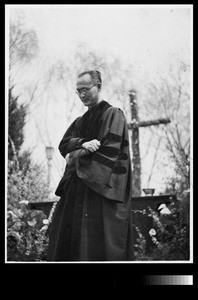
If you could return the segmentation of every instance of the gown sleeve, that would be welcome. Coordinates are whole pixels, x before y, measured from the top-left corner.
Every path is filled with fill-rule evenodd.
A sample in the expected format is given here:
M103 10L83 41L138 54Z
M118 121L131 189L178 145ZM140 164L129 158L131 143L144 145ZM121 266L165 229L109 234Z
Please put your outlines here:
M79 116L73 123L72 123L66 131L61 140L58 147L61 155L65 158L68 153L70 153L70 155L76 151L81 148L82 143L86 141L86 139L82 137L80 137L78 127L78 122L80 118ZM55 191L56 195L61 197L64 193L64 188L65 184L75 170L75 166L74 165L70 166L70 163L66 163L66 165L64 173ZM72 162L72 158L70 161Z
M69 127L65 133L61 141L60 142L59 147L58 147L61 154L64 157L64 159L67 154L72 152L76 150L81 148L82 142L83 144L86 140L87 139L78 136L77 127L77 123L79 119L78 117Z
M118 108L110 107L103 115L98 139L100 140L101 144L100 148L95 152L85 156L81 156L82 149L73 152L73 159L78 177L81 178L86 185L98 193L109 199L115 200L123 203L129 190L131 171L128 136L128 129L125 117L122 111Z

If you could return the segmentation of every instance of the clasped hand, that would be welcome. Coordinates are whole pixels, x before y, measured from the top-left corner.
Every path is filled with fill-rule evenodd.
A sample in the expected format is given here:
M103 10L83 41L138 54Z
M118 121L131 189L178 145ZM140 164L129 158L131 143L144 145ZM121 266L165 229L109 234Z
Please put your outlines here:
M86 142L82 144L82 148L89 150L90 152L94 152L98 150L101 144L99 143L101 142L96 139L93 139L93 140Z
M100 143L97 139L96 139L83 143L81 147L84 149L85 149L84 151L86 155L86 151L85 150L87 150L91 152L94 152L98 150L101 144ZM72 157L69 155L72 153L68 153L65 158L67 163L70 164L72 164Z

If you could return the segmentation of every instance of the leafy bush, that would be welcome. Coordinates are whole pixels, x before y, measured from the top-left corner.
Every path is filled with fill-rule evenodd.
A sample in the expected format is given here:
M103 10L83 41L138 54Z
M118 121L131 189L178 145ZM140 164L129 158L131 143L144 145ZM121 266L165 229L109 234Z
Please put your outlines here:
M146 248L148 242L141 232L140 228L136 227L136 231L138 235L135 246L135 260L147 260L151 261L158 260L189 260L190 253L189 238L189 199L188 195L183 195L183 199L171 204L169 208L172 214L168 215L161 215L157 212L149 208L148 217L152 217L153 221L153 227L148 229L151 238L152 244L149 243L149 251L147 247Z
M13 86L9 88L9 108L8 112L9 114L8 143L8 155L9 159L13 159L14 154L19 152L20 148L23 143L24 139L23 129L25 124L26 113L26 109L24 105L19 105L18 101L19 97L19 96L15 97L13 96L13 92L14 86ZM13 146L14 143L14 148Z
M19 168L18 160L8 160L8 170L7 193L7 261L41 261L45 260L48 237L46 233L43 229L43 220L46 219L46 215L40 211L33 211L29 209L28 204L30 202L49 200L49 190L45 181L45 175L40 166L31 163L27 170L27 165L25 172Z

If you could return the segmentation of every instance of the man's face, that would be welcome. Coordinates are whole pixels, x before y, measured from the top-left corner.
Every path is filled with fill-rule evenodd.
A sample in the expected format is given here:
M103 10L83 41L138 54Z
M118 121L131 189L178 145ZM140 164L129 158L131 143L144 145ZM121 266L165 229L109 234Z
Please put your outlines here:
M99 99L99 93L98 86L94 84L94 83L91 78L90 74L86 74L77 79L77 83L76 88L79 96L84 105L90 107L94 106L98 101Z

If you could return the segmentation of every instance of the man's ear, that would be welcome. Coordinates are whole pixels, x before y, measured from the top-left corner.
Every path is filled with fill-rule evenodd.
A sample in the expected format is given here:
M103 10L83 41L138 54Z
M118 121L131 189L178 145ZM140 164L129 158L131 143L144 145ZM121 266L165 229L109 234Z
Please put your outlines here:
M98 90L101 90L101 85L102 84L98 83Z

